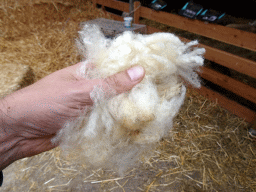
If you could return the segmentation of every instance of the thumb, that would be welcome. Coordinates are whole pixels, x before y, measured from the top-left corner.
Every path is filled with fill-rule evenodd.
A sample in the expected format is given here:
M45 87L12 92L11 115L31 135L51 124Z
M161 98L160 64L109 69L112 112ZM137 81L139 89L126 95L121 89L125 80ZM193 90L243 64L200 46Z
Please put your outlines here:
M106 85L115 90L118 94L121 93L125 92L131 89L136 85L141 82L145 75L145 71L143 67L141 66L135 66L123 72L120 72L104 79L104 83L106 83Z

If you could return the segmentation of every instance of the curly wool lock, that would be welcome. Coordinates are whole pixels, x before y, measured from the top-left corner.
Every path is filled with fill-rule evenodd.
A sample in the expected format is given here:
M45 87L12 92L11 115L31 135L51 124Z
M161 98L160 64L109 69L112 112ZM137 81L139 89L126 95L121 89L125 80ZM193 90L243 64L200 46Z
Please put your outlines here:
M61 139L60 145L64 151L72 157L83 163L90 163L90 166L114 168L122 172L134 164L143 155L147 154L156 144L160 139L167 135L171 128L173 119L177 114L184 100L186 89L182 82L182 78L198 88L201 86L196 71L198 67L203 65L204 60L202 56L205 51L203 48L192 48L199 43L196 40L186 44L182 42L175 35L168 33L157 33L149 35L135 34L131 32L126 32L112 40L105 38L97 26L93 25L85 25L80 33L80 38L77 42L78 46L82 53L86 58L78 72L82 76L89 79L98 78L104 78L131 67L137 65L143 66L145 70L145 77L142 82L135 86L131 91L117 95L109 90L107 95L102 89L100 85L95 87L90 96L94 102L94 106L90 109L75 122L67 123L65 127L61 130L56 140ZM88 65L91 63L95 64L95 68L91 69Z

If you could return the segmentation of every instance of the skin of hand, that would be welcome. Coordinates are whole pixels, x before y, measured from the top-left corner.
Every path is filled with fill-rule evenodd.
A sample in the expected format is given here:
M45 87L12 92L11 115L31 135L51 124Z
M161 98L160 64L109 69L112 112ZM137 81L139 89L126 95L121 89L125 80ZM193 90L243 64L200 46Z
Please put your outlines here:
M81 63L79 63L55 72L29 86L19 90L7 96L0 101L0 171L10 164L19 159L32 156L51 149L57 146L52 144L51 140L62 127L69 121L75 120L87 106L92 106L93 102L90 97L90 93L96 85L102 85L104 90L110 88L115 90L117 94L119 94L130 90L144 78L145 70L140 66L135 66L125 71L116 74L105 79L97 79L89 80L77 75L77 70Z

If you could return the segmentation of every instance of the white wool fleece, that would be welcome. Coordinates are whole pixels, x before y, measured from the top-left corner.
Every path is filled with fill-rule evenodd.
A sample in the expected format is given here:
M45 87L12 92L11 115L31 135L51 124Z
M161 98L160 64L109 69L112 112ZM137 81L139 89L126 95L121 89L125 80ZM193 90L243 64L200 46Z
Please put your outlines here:
M120 172L122 172L134 164L142 155L146 155L155 144L168 133L172 127L172 122L184 101L186 89L182 82L181 77L199 89L200 82L195 71L199 67L203 65L204 60L202 56L205 51L203 48L196 48L191 46L198 45L197 40L186 44L180 41L178 37L170 33L156 33L149 35L136 34L132 32L126 32L112 40L105 38L97 26L93 25L85 25L80 33L80 38L77 42L79 48L86 59L78 72L82 76L89 79L98 78L105 78L116 73L127 69L134 65L140 65L144 67L145 71L145 77L142 82L135 86L131 91L117 95L115 93L106 95L99 85L95 87L91 94L91 96L94 102L94 106L78 119L77 122L68 123L60 132L56 139L61 139L60 145L64 151L73 158L83 163L89 163L90 166L115 168ZM89 68L88 63L92 63L96 66L94 69Z

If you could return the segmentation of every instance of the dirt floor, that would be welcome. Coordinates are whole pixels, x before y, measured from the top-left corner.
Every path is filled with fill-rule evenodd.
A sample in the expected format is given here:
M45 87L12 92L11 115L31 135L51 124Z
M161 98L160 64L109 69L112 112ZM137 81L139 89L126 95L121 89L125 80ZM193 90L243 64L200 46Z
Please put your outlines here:
M85 165L75 164L67 160L63 157L59 148L49 151L33 157L20 160L3 170L4 176L4 181L1 191L7 192L26 191L81 191L142 192L154 192L158 191L165 192L209 191L213 192L218 191L251 192L256 191L256 143L248 134L249 124L207 99L199 95L193 89L188 89L185 102L174 122L174 125L167 137L161 140L149 159L143 159L131 169L120 175L112 170L91 169ZM94 9L91 3L83 1L76 3L69 1L29 1L22 6L15 4L5 5L6 1L3 1L0 7L0 63L22 63L30 66L35 74L35 81L57 70L78 62L82 60L75 47L75 40L80 23L98 17L105 17L102 11Z

